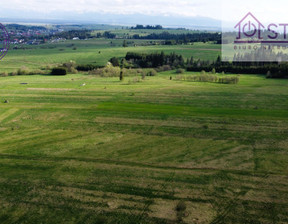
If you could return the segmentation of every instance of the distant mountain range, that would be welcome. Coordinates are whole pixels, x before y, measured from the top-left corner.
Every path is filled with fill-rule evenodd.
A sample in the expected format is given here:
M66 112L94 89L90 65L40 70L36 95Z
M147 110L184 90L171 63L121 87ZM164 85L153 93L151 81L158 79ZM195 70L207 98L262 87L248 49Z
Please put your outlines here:
M205 17L186 17L155 15L131 14L125 15L93 13L78 14L74 13L72 14L63 12L60 17L59 14L41 15L34 14L34 16L21 15L21 13L18 14L17 18L0 18L0 22L27 23L40 23L63 24L106 24L126 26L133 26L137 24L150 25L161 25L165 27L176 28L186 28L198 30L212 30L216 31L221 30L221 22L222 21Z

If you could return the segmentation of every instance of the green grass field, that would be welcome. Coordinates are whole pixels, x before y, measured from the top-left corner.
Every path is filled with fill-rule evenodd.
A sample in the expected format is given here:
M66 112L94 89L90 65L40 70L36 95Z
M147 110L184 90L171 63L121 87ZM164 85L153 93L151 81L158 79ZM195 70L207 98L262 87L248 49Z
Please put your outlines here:
M146 36L150 34L160 34L164 32L167 32L171 34L186 34L197 33L201 33L201 31L188 30L180 29L162 29L158 30L150 29L127 29L127 27L123 27L124 29L117 27L118 28L110 29L109 30L110 32L117 35L118 38L124 38L128 36L132 36L136 34L140 36ZM96 30L92 32L92 35L96 36L97 33L104 33L105 31L106 30L101 28L101 30Z
M72 60L76 61L79 64L94 64L104 66L111 57L125 57L126 53L130 51L134 52L145 53L159 52L163 51L166 53L170 53L174 52L183 55L184 58L190 58L192 55L195 59L210 60L216 60L217 56L221 54L221 47L222 46L208 43L196 43L193 45L187 45L165 46L161 45L155 46L141 46L147 44L147 41L139 40L126 40L129 42L134 42L126 48L122 47L123 40L95 39L90 40L76 41L67 41L62 43L48 44L36 46L30 46L26 45L25 47L31 49L24 49L13 50L13 45L5 58L1 61L0 68L0 72L12 72L24 66L31 69L39 69L47 66L48 65L54 66L59 63L63 63ZM72 49L76 47L76 51Z
M268 80L264 76L241 75L239 85L189 82L169 80L169 76L175 77L174 72L166 72L154 77L148 77L142 82L133 82L133 77L126 77L122 83L116 78L102 78L80 74L61 77L45 76L20 76L0 78L0 224L23 223L83 223L87 224L108 223L114 224L175 223L219 224L226 223L240 224L249 223L257 224L288 223L288 91L288 80ZM129 50L150 51L154 50L175 51L174 47L137 47L132 49L99 47L94 45L90 48L79 47L77 51L67 50L61 53L56 49L31 50L21 53L12 51L0 64L2 70L11 70L20 65L26 63L32 67L74 59L80 62L84 61L100 63L113 55L120 56ZM177 46L178 51L188 55L192 52L200 57L215 57L219 52L219 48L206 52L200 44L192 46L183 46L184 51ZM101 48L102 59L95 53ZM204 48L210 49L216 45L206 46Z

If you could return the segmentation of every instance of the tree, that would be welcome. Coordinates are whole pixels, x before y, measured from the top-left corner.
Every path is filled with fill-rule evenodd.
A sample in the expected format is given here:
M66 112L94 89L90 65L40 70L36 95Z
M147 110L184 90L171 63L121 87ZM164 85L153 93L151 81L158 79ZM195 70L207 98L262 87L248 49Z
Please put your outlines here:
M120 66L120 64L118 58L114 57L110 59L110 61L114 67L116 67Z
M151 69L147 74L147 76L156 76L157 75L157 71L153 69Z
M52 75L66 75L67 73L67 69L63 67L59 67L57 68L53 68L51 74Z
M211 72L213 73L211 74L216 74L216 69L214 67Z
M120 75L119 79L120 77L120 81L123 81L124 79L124 75L123 70L121 70Z
M128 47L126 40L124 40L123 43L123 47Z

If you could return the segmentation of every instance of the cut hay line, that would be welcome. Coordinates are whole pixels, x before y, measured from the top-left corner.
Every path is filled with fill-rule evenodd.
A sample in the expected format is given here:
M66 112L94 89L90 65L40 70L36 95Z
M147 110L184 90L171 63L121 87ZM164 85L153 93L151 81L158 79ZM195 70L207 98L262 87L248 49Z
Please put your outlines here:
M1 158L14 159L18 160L37 161L42 161L42 162L46 161L52 162L52 161L56 162L58 161L62 163L64 161L69 161L86 162L93 163L106 164L118 166L130 167L142 169L145 168L147 169L172 171L176 172L179 171L183 172L184 171L199 171L207 173L211 172L226 171L232 174L246 175L250 176L253 175L254 177L258 176L262 176L263 172L259 171L245 171L238 169L225 169L210 167L192 167L186 168L188 167L170 166L165 166L146 163L135 162L104 159L73 157L67 157L59 156L55 157L49 156L33 156L19 155L3 153L0 153ZM284 176L280 172L264 172L270 175L280 176Z
M19 109L17 108L12 108L8 110L1 114L0 115L0 122L1 122L10 116L16 113Z
M71 91L76 90L78 89L64 88L27 88L27 90L43 91Z

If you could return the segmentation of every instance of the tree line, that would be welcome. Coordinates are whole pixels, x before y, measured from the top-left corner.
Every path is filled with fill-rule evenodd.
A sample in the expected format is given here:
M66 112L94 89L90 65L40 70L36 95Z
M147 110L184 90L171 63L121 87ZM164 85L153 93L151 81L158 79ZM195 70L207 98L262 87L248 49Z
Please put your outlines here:
M141 36L138 34L133 35L129 35L128 34L127 39L132 39L155 40L164 40L163 44L167 45L184 44L199 42L213 42L217 44L221 44L221 34L217 33L197 33L177 34L173 34L166 31L164 32L158 33L154 33L143 36ZM67 31L59 33L54 35L56 37L68 39L74 39L72 38L77 37L80 39L86 39L94 37L99 38L115 39L118 36L110 31L100 32L96 33L96 36L92 36L91 31L87 30L70 30L72 31Z
M129 68L159 68L165 66L168 68L173 69L181 68L190 71L199 72L204 71L208 72L213 71L219 73L248 74L266 74L268 78L288 78L288 63L284 62L280 63L274 62L222 62L221 58L219 55L215 61L211 61L191 58L184 59L182 55L179 55L174 52L166 55L163 51L160 53L151 53L149 54L133 52L127 52L126 57L119 62L119 59L115 57L111 58L110 61L114 66L121 66Z
M288 62L282 62L281 63L275 62L222 62L220 56L218 56L217 60L212 62L203 60L193 60L193 58L187 60L186 67L187 71L211 71L214 69L219 73L223 72L227 73L240 74L266 74L268 78L288 78Z
M142 53L131 52L127 52L125 59L127 61L135 67L146 68L156 68L161 66L168 65L175 67L185 67L185 64L184 59L182 55L178 55L174 52L170 54L166 55L163 51L161 53L141 54Z
M59 33L55 34L54 37L59 38L72 39L76 37L77 37L82 40L87 39L92 37L91 31L87 30L69 30L71 31L66 31Z
M129 38L134 39L139 39L158 40L166 40L165 44L167 45L180 44L184 44L196 42L214 42L218 44L221 44L221 34L219 33L197 33L177 34L173 34L166 31L165 32L159 33L153 33L145 36L141 36L138 34L136 34Z
M149 25L145 25L147 26L141 25L136 25L135 27L131 27L131 29L142 29L157 30L161 30L164 28L160 25L155 25L157 26Z

